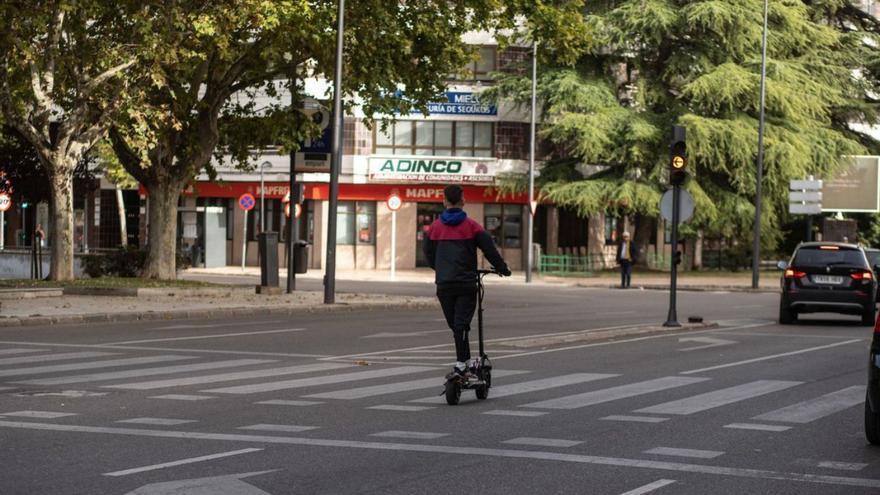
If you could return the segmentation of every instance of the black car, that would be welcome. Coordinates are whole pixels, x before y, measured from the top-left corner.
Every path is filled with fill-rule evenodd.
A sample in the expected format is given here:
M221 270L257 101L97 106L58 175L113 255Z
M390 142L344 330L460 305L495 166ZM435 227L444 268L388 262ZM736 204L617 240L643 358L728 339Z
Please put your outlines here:
M779 323L784 324L794 323L800 313L825 312L860 315L864 325L875 325L877 284L873 271L862 248L854 244L823 242L800 243L788 264L780 262L779 267L784 270L779 312Z
M879 274L880 276L880 249L872 248L863 248L869 263L873 270L875 275L875 280ZM878 287L877 296L877 301L880 302L880 287Z
M880 318L875 324L870 352L868 382L865 405L865 433L868 441L872 444L880 444Z

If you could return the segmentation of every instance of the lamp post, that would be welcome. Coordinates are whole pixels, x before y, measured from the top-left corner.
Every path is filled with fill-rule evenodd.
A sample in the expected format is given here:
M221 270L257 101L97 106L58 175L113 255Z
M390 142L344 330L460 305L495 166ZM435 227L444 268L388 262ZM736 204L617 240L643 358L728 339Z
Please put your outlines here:
M536 213L537 204L534 200L535 149L536 145L535 141L536 135L536 103L537 49L537 42L534 40L532 54L532 76L530 130L529 178L528 191L529 210L530 214L528 218L527 227L527 250L526 283L531 283L532 279L532 268L534 261L534 248L533 244L534 224L534 217Z
M265 205L265 195L264 172L264 167L267 166L271 167L271 163L267 161L263 161L260 166L260 233L265 232L265 218L266 214Z
M753 232L752 286L753 289L757 289L759 285L760 251L760 240L762 197L763 166L764 150L763 140L764 136L766 81L766 63L768 20L768 0L764 0L761 71L759 119L757 165L756 186L755 213Z
M334 78L334 100L333 115L336 120L333 132L333 145L330 178L329 205L326 257L326 264L324 280L324 304L335 304L336 239L337 227L337 217L339 182L339 176L341 165L343 130L344 123L342 101L343 38L344 28L344 0L338 0L337 20L336 59Z

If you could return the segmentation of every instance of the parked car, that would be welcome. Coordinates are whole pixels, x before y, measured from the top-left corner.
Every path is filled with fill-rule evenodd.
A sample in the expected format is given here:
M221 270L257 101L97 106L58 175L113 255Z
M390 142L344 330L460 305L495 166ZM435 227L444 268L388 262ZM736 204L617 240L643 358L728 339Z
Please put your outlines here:
M799 314L817 312L831 312L845 314L861 315L863 325L875 325L877 286L874 272L862 248L853 244L825 242L801 243L795 251L789 263L779 262L779 268L785 271L781 281L782 289L779 311L779 323L790 324L796 321Z
M875 324L872 343L871 343L869 364L868 381L865 404L865 414L864 418L865 426L865 433L868 441L872 444L880 444L880 319L878 319Z
M869 263L873 270L875 275L875 280L877 280L880 273L880 249L874 248L864 248L865 253ZM880 302L880 287L878 287L877 296L877 301ZM877 281L880 283L880 280Z

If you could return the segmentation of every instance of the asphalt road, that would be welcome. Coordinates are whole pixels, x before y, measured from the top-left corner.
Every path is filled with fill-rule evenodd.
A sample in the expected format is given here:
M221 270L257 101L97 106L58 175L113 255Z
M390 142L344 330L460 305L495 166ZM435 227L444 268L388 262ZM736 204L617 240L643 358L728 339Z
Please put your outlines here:
M439 394L452 356L451 338L440 313L396 310L299 315L293 319L193 320L0 330L0 492L4 494L361 494L465 493L712 494L880 494L880 449L866 445L862 425L866 356L872 329L856 325L856 318L822 315L785 328L774 324L779 296L771 294L681 292L679 318L697 314L722 326L714 329L591 340L589 332L665 321L667 296L664 292L525 286L492 280L486 300L487 351L494 361L495 377L488 401L478 401L467 391L459 406L447 406ZM431 285L346 282L339 289L431 295Z

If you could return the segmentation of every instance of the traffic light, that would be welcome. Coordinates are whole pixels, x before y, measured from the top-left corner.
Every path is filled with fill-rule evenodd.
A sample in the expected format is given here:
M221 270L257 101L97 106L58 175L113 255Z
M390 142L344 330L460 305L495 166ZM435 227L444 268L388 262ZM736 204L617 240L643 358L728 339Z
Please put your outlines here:
M682 185L688 177L687 166L686 135L685 127L679 126L673 126L673 138L670 147L670 162L669 166L670 184L677 186Z
M672 263L675 265L680 265L682 261L682 252L677 250L673 253Z

